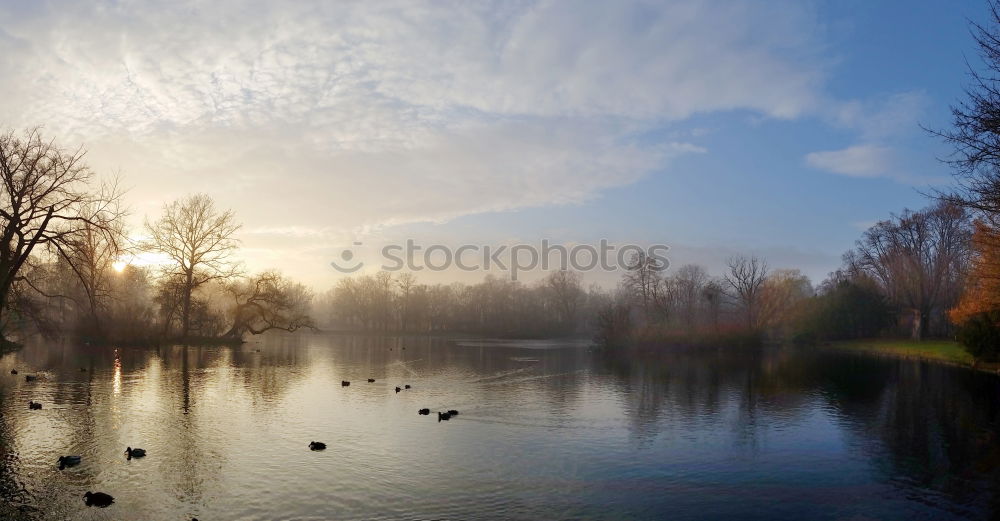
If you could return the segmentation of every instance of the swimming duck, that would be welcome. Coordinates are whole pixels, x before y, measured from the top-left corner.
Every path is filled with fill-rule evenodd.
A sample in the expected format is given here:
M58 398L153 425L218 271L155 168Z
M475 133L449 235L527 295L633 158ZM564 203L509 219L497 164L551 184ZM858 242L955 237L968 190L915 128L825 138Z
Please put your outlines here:
M16 369L12 369L9 374L16 375L18 374L18 371Z
M456 416L460 413L456 410L448 410L447 413L451 416Z
M38 410L42 409L42 404L38 402L30 401L29 402L29 409L32 410Z
M59 469L62 470L66 467L74 466L80 464L82 459L81 456L75 455L77 456L60 456L58 460L59 465Z
M368 378L367 382L368 381L370 383L374 383L375 381L375 379L373 378Z
M409 384L405 384L407 385L404 385L404 389L411 389L411 386Z
M445 412L438 412L438 420L439 422L443 420L448 421L446 420L450 420L451 415L449 413Z
M322 442L312 441L311 441L309 445L310 450L317 451L325 450L326 448L326 444Z
M342 386L344 386L345 387L350 385L350 382L348 381L342 381Z
M102 492L93 492L87 491L84 496L85 502L87 506L95 506L100 508L104 508L110 506L114 502L114 498L110 495Z
M395 387L395 392L398 393L402 390L399 386Z
M33 375L25 375L25 380L28 382L36 381L38 378L37 376Z
M136 458L140 458L146 456L146 449L128 447L124 453L128 455L128 459Z
M423 408L418 411L418 414L423 415L429 415L430 411L428 408Z

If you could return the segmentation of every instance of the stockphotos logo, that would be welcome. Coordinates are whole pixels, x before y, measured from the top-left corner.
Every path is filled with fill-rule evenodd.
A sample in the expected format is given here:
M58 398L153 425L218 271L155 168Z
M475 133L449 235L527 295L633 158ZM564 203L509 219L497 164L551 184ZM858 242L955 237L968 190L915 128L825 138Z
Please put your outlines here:
M363 267L363 262L355 260L355 254L352 248L342 250L340 257L342 262L332 261L331 264L336 270L342 273L354 273ZM362 242L354 242L352 246L362 246Z
M507 271L512 280L517 280L520 273L536 270L613 271L629 269L643 262L650 268L659 271L667 269L669 261L666 255L670 247L662 244L656 244L645 247L634 244L616 245L602 238L597 245L579 244L570 247L550 244L547 238L538 244L490 245L465 244L455 247L440 244L422 245L409 238L404 244L388 244L380 250L381 263L380 269L386 271L445 271L451 269L466 271ZM363 246L363 242L354 242L352 246L341 251L339 260L332 261L330 266L342 273L353 273L363 268L366 263L359 258L356 250Z

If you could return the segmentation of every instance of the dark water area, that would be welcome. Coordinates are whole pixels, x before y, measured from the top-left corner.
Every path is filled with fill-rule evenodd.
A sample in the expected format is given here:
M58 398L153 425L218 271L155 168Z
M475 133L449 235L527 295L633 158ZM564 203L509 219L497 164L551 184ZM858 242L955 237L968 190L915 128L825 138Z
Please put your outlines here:
M74 344L40 343L0 358L0 519L200 520L455 519L789 519L986 519L998 517L1000 492L1000 378L964 369L855 353L792 349L724 350L680 353L655 361L615 361L585 346L560 343L309 335L269 336L238 347L101 348ZM106 510L84 505L83 494L89 490L111 493L116 502ZM60 455L82 455L81 465L59 471ZM127 461L123 452L127 446L146 448L148 456ZM432 412L459 409L459 416L440 423ZM326 442L327 450L313 453L307 446L311 440ZM42 410L28 410L29 399L43 403ZM25 382L24 374L39 374L38 381Z

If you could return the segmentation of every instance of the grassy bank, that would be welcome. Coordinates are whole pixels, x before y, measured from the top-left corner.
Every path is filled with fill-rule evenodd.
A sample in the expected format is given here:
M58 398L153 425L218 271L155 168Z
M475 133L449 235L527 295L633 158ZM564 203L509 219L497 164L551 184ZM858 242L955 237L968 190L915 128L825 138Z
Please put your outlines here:
M957 365L972 367L975 359L956 342L948 340L929 340L920 342L909 340L868 339L851 341L833 342L831 346L837 348L877 353L910 358L916 358L947 363Z

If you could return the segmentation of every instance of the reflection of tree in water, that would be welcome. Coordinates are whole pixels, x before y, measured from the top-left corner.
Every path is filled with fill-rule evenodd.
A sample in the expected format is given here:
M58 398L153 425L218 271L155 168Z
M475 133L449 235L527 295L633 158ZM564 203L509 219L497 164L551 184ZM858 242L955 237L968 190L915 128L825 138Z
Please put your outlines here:
M741 350L737 351L689 350L682 352L666 353L653 360L638 360L609 356L603 357L603 364L615 379L625 402L633 434L640 440L650 440L664 430L725 429L735 431L737 442L753 445L763 416L769 421L777 417L787 420L802 411L806 401L801 390L806 384L804 376L796 370L794 361L782 351Z
M825 351L767 349L757 352L691 352L666 354L654 361L607 358L599 366L609 371L620 391L633 435L643 442L676 428L690 433L718 428L736 433L735 441L755 448L757 437L778 422L796 422L817 407L830 407L840 428L851 435L848 445L859 448L883 481L906 489L933 490L958 505L990 505L995 511L1000 505L1000 381L993 375L914 361L874 358L867 355Z
M899 360L876 360L845 355L826 360L827 374L838 375L824 382L832 403L843 413L846 430L855 434L877 469L886 478L903 475L905 480L896 480L898 487L936 490L959 505L989 504L995 512L1000 506L1000 420L997 401L1000 396L1000 381L993 375L923 362Z
M8 393L0 393L0 519L15 521L34 519L41 513L30 505L32 501L23 484L17 481L19 461L18 455L11 445L13 438L13 432L3 412L12 404L5 403L4 397Z

